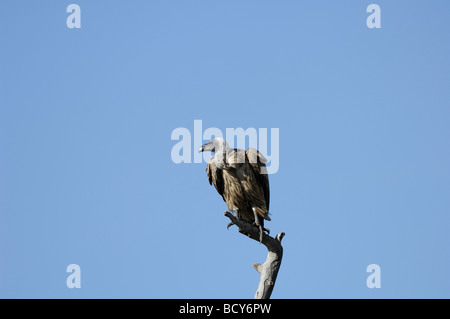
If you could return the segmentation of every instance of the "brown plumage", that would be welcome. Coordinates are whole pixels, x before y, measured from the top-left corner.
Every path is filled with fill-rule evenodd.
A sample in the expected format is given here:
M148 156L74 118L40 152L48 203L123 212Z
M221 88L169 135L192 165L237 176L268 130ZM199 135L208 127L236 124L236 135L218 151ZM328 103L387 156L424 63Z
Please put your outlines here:
M210 184L214 186L226 203L229 210L234 212L240 217L260 227L262 240L262 232L264 224L264 219L270 221L269 214L270 193L269 182L266 166L267 161L261 153L254 148L250 148L246 151L238 149L229 149L227 142L219 137L200 147L200 151L210 151L215 152L215 156L210 159L206 171Z

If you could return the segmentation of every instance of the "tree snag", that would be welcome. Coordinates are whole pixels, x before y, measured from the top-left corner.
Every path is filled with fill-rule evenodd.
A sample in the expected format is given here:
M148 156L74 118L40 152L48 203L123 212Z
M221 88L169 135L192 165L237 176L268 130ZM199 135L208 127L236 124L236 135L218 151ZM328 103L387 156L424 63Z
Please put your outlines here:
M260 274L260 281L254 299L269 299L273 290L282 259L283 252L283 248L281 244L281 241L285 234L283 231L274 238L265 233L263 235L262 242L268 250L268 254L266 260L263 264L254 263L253 266ZM244 220L239 219L229 212L227 211L223 214L232 221L228 224L228 227L235 225L239 228L239 232L259 242L260 240L260 232L259 228Z

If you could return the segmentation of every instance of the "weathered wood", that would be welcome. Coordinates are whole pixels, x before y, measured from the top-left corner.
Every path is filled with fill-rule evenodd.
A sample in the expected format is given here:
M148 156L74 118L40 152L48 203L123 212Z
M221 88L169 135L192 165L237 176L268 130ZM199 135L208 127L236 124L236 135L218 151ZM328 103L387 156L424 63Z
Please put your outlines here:
M254 297L256 299L269 299L272 293L280 266L282 261L283 249L281 241L285 234L283 231L274 238L263 232L262 243L268 248L268 254L265 262L261 264L256 263L252 265L260 274L260 279L257 291ZM239 228L239 232L259 242L260 240L260 229L244 220L236 218L233 214L227 211L224 215L232 221L227 226L235 225Z

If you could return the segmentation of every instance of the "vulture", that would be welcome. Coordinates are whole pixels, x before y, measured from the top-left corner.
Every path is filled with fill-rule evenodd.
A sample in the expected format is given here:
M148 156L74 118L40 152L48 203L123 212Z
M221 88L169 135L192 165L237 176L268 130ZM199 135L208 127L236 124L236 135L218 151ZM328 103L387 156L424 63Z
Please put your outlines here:
M260 241L262 243L263 231L270 231L264 227L264 220L270 221L269 212L270 193L267 169L265 164L267 161L261 153L254 148L250 148L246 151L239 149L230 148L227 142L222 138L216 138L199 147L199 152L210 151L215 155L210 159L206 169L207 175L210 185L213 185L226 203L229 210L235 213L236 217L247 221L259 227L260 235Z

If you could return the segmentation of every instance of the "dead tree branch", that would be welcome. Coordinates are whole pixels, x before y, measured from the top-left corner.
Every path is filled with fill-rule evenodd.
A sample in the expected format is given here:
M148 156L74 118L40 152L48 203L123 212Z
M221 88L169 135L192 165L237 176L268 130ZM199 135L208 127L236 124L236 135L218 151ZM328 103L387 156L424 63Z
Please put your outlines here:
M281 244L281 241L285 234L283 231L274 238L265 233L264 232L262 243L268 248L268 254L265 262L261 264L256 263L252 265L260 274L260 280L254 299L269 299L273 290L282 259L283 252L283 248ZM239 232L259 242L260 231L258 227L252 225L246 221L237 218L231 213L227 211L224 215L232 221L227 226L235 225L239 228Z

